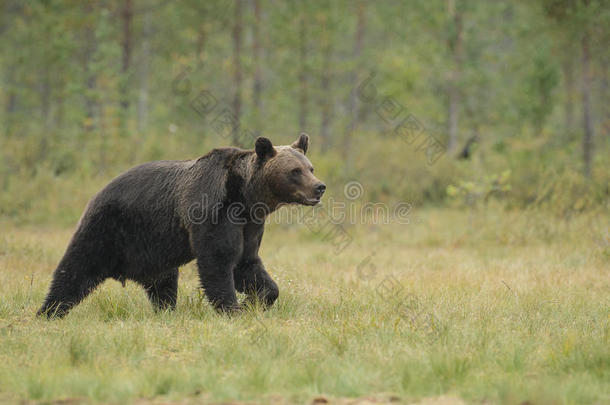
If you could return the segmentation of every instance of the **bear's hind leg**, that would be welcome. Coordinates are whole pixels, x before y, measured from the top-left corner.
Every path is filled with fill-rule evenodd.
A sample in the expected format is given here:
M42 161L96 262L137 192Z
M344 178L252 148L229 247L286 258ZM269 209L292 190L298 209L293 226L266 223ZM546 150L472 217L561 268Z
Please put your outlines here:
M45 315L49 318L57 317L60 318L66 315L72 307L76 305L80 302L100 284L105 279L102 277L93 277L77 269L64 266L60 265L55 271L49 292L41 308L38 310L37 315Z
M155 280L141 281L139 282L144 288L151 302L156 310L175 309L177 301L178 279L178 268L174 268L169 272L164 274L161 278Z

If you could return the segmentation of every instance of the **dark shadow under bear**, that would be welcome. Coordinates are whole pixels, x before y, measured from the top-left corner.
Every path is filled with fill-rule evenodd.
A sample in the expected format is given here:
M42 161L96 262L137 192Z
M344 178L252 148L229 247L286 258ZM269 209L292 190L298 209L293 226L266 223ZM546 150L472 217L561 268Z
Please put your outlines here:
M65 253L54 273L49 293L38 314L62 317L107 278L135 281L142 285L155 308L175 308L177 295L178 267L196 259L201 284L209 301L220 311L233 311L239 309L235 291L247 293L248 299L260 301L270 307L278 297L278 287L265 270L258 253L263 234L265 217L283 204L316 205L326 188L313 174L312 165L305 155L308 147L308 135L302 134L291 146L274 147L267 138L257 138L254 151L231 148L215 149L197 160L151 162L133 168L114 179L89 202Z

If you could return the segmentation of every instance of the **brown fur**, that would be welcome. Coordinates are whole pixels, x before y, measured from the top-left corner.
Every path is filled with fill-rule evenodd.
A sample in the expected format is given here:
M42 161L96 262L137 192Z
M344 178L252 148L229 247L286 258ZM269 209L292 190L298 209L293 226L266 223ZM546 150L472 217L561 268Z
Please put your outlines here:
M326 187L313 175L311 162L307 159L308 137L303 133L293 145L274 147L267 138L257 138L254 151L231 148L216 149L196 160L151 162L136 167L117 177L95 196L87 206L67 249L54 274L50 290L39 314L63 316L107 278L136 281L144 287L152 303L158 308L172 308L176 305L179 266L196 258L201 283L210 302L220 311L232 311L238 308L236 290L248 294L249 300L258 300L269 307L279 295L277 286L266 271L258 255L264 229L264 216L286 203L317 205ZM262 208L263 217L254 217L251 210L255 207Z

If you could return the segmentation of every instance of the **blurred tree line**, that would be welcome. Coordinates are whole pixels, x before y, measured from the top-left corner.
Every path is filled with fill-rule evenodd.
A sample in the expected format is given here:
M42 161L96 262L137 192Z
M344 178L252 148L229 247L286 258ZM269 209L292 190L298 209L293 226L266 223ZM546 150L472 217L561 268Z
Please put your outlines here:
M462 0L372 1L186 0L174 2L155 0L0 0L0 214L15 215L33 210L32 199L53 199L59 189L87 189L91 178L107 179L128 167L146 160L197 157L212 147L232 144L251 148L255 135L266 135L278 143L292 140L300 130L310 133L320 173L332 183L356 179L366 185L368 199L398 198L416 202L442 203L461 183L492 189L496 178L510 184L511 204L522 206L551 200L559 193L567 196L566 210L608 202L609 188L610 92L608 86L610 63L610 3L602 0ZM443 147L438 160L409 140L423 133ZM413 124L401 136L404 121ZM51 213L62 209L38 208ZM374 100L362 96L374 92Z

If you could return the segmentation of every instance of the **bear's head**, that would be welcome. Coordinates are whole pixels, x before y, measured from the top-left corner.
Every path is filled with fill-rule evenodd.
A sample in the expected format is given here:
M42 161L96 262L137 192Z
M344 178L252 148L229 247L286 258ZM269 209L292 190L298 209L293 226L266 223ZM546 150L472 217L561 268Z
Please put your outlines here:
M264 186L267 195L262 199L273 206L272 210L282 204L293 204L314 205L318 204L327 186L314 176L314 168L309 160L305 155L308 149L309 139L308 134L302 133L294 144L274 147L269 139L262 137L256 138L255 149L258 171L258 179Z

